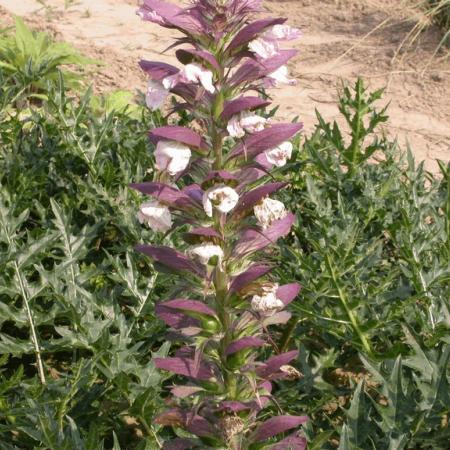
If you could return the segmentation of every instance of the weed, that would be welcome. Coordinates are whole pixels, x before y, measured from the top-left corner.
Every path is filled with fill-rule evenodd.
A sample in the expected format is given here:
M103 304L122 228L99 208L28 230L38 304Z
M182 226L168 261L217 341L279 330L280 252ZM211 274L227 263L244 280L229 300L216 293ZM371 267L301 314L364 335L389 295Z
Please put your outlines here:
M94 61L82 55L69 44L65 43L53 42L47 33L39 32L34 32L28 28L21 18L16 17L15 26L15 32L13 36L5 32L0 38L0 70L4 78L10 78L13 85L22 98L40 100L47 99L46 92L46 82L57 82L60 70L64 75L66 87L73 88L79 85L81 78L80 68L88 64L93 64ZM69 69L68 65L77 68L77 70Z
M366 125L384 122L386 110L367 109L371 96L365 92L359 80L353 90L346 89L340 101L341 110L351 127L351 137L362 131L357 164L351 164L347 147L341 143L342 133L336 124L328 124L320 118L315 133L306 140L291 169L285 171L291 175L292 190L282 200L298 210L298 226L286 241L283 252L284 267L289 267L286 279L294 277L303 284L303 301L292 305L296 315L285 334L303 348L301 368L305 376L298 384L298 390L284 389L284 405L298 404L294 412L303 410L307 405L315 411L309 433L312 448L330 448L334 437L342 448L387 449L395 441L397 448L429 448L444 449L448 438L448 426L442 427L450 406L447 395L441 396L436 393L448 383L449 276L448 179L448 168L441 164L441 178L435 179L424 171L423 164L416 165L410 152L402 157L396 144L376 135L377 129ZM358 126L358 122L347 117L358 117L366 124L365 128Z

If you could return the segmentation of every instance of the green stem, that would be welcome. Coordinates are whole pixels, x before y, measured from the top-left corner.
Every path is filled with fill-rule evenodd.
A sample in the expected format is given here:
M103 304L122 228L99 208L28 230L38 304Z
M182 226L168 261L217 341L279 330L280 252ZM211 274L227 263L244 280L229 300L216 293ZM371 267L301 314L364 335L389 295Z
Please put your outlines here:
M360 115L358 110L356 114L357 114L356 121L356 130L354 130L354 134L353 139L351 144L352 148L352 156L351 165L349 169L351 173L353 173L355 168L357 156L360 150L359 139L360 141L360 134L361 120Z
M17 262L14 262L14 266L17 278L18 278L20 288L22 297L24 302L28 320L30 325L31 335L32 342L35 350L38 372L40 380L42 385L46 385L46 381L45 374L41 354L39 343L30 306L28 296L27 296L23 280Z
M226 369L227 357L224 352L232 340L231 324L232 320L231 316L228 310L228 284L229 278L226 270L217 266L215 270L214 283L216 294L216 305L223 335L219 348L219 353L223 368L223 375L226 388L231 399L235 398L237 394L237 379L231 371ZM217 122L223 109L224 95L222 91L218 90L211 112L211 117L210 130L212 141L212 150L214 158L213 166L214 170L221 170L224 168L223 155L223 139L222 130L217 126ZM223 231L219 213L215 215L214 227L223 236ZM225 236L225 248L228 241ZM223 248L225 254L227 254L227 249Z
M66 248L68 254L71 260L70 269L70 281L68 285L68 289L71 305L75 305L76 291L76 279L74 267L73 265L75 260L73 256L72 247L71 243L70 238L66 232L64 236ZM73 325L75 332L78 332L79 326L78 315L74 307L73 309L72 307ZM77 360L77 348L73 348L72 355L72 362L75 364Z
M362 87L360 81L358 81L356 89L356 100L358 103L354 119L355 121L355 126L352 131L351 152L351 165L349 168L350 175L354 172L357 158L359 151L360 153L360 148L362 117L363 114L362 111L361 99L362 95Z
M215 125L213 125L212 139L212 143L214 158L213 168L216 170L221 170L223 167L223 154L222 148L223 140L221 134L215 129Z
M357 319L350 307L347 297L344 291L340 285L329 255L326 255L326 264L332 279L335 287L337 291L341 302L352 325L362 344L365 350L369 356L373 356L373 352L370 343L361 329Z
M153 428L151 427L143 416L144 415L138 415L137 417L140 422L143 426L148 436L149 436L153 437L156 442L156 443L160 449L164 447L163 446Z
M28 320L30 326L31 334L31 339L34 347L39 377L42 385L46 384L45 372L44 369L41 354L39 343L29 302L29 299L25 288L25 284L17 261L14 261L14 268L19 284L21 294L25 307ZM2 221L2 225L10 247L12 247L13 243L12 240L4 223Z
M221 270L217 266L215 273L214 285L216 292L216 305L219 319L221 324L223 336L220 343L219 350L220 359L224 367L223 374L225 384L231 399L236 396L237 385L237 381L231 372L226 369L226 361L227 357L225 354L225 350L232 341L231 324L231 317L228 311L228 292L227 294L228 278L226 272Z

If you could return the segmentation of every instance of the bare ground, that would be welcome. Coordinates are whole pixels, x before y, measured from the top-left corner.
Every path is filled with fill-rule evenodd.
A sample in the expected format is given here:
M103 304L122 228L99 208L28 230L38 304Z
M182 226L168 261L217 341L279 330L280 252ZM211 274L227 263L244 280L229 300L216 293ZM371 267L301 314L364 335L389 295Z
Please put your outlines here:
M430 25L412 44L402 43L414 26L423 21L423 14L410 7L410 0L266 0L267 12L288 17L290 24L300 28L305 36L294 44L301 51L290 64L292 74L300 81L296 87L282 87L274 91L274 102L280 105L280 118L290 120L297 116L304 122L307 132L312 131L315 121L315 108L328 120L338 116L336 101L338 87L343 83L353 83L358 76L363 77L371 88L387 87L383 103L389 102L390 122L384 127L387 134L398 137L403 146L408 142L417 158L426 162L426 168L437 171L436 159L450 161L450 72L449 49L442 49L433 56L442 35L436 27ZM52 32L58 38L70 42L85 53L104 62L103 66L92 75L95 89L100 92L118 88L133 90L145 88L145 78L137 66L138 59L162 60L177 64L171 53L161 54L171 43L176 33L142 21L134 14L138 0L71 0L66 8L64 0L45 0L46 7L35 0L0 0L0 20L9 22L11 13L24 16L34 27Z

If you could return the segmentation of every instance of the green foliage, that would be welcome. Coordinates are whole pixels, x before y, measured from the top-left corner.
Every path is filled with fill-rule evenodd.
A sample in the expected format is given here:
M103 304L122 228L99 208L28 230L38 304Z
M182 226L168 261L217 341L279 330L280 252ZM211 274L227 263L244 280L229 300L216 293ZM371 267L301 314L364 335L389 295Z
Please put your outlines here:
M151 362L153 352L165 355L170 349L161 336L161 324L153 317L153 302L160 294L152 289L157 277L132 248L137 241L156 238L138 224L135 215L138 198L126 185L143 180L153 165L146 132L158 119L141 108L94 100L89 90L80 100L66 94L64 78L61 74L56 83L47 84L47 101L39 108L31 107L27 115L9 114L14 108L8 103L0 113L3 118L0 124L0 300L0 352L5 355L0 362L0 448L96 449L125 448L155 448L155 430L150 420L162 405L160 394L163 378ZM12 81L3 79L2 89L7 93Z
M102 96L92 96L90 99L91 106L94 111L98 113L104 113L108 114L115 111L121 113L127 112L127 115L135 119L140 119L142 112L142 106L138 104L134 103L134 96L132 92L123 90L117 90Z
M397 144L373 135L377 128L370 126L385 121L385 110L378 111L368 106L379 93L367 94L360 80L352 90L345 88L340 108L350 127L350 139L336 125L326 124L319 114L317 130L305 142L285 175L291 177L292 189L283 199L297 213L298 225L285 243L280 272L287 281L294 277L303 284L302 295L291 307L297 316L285 331L285 346L290 341L297 342L303 353L300 365L305 377L294 387L286 385L283 389L286 407L292 413L308 410L312 418L308 432L312 448L369 449L445 449L449 439L448 417L449 411L448 392L450 324L449 306L450 288L449 168L441 164L441 175L436 178L425 172L422 162L417 167L410 152L401 158ZM358 135L358 151L354 154L344 142L355 142Z
M360 79L356 82L354 96L348 87L344 87L341 95L339 99L339 111L343 116L350 130L351 141L347 145L338 125L335 121L332 126L324 121L319 112L317 115L319 126L323 131L325 139L330 142L338 152L342 163L349 171L353 171L362 163L368 160L379 147L378 137L375 135L374 141L369 145L364 146L365 139L372 134L376 127L381 123L386 122L387 116L385 115L386 107L380 112L374 110L374 103L381 98L383 91L382 89L369 94L368 95L363 83Z
M156 449L169 437L151 420L164 406L165 387L170 381L153 367L152 356L168 354L169 346L162 337L163 328L153 315L153 305L171 286L170 276L159 275L155 290L156 274L132 248L137 241L157 241L156 236L135 222L138 197L127 188L127 183L145 180L153 163L146 133L150 127L162 124L161 118L137 106L128 106L130 93L116 93L99 100L88 91L76 98L67 95L64 75L39 78L44 102L17 114L19 70L13 77L1 69L0 80L0 352L0 449ZM450 168L441 163L439 177L430 176L409 152L399 159L398 146L377 135L377 125L386 120L385 111L378 112L373 104L382 92L368 94L360 81L353 90L344 89L339 107L349 127L349 137L335 124L327 124L319 114L317 130L306 139L291 163L276 175L292 183L282 198L298 218L294 231L285 241L277 271L281 279L301 281L304 290L291 307L294 317L285 329L280 347L300 347L300 358L296 365L303 375L299 381L283 381L277 389L282 411L293 415L307 411L312 421L305 427L310 449L446 449L448 445L450 328L449 300L450 248Z
M71 65L79 70L72 70L64 66L63 73L65 78L66 86L70 88L76 87L79 83L81 76L79 69L86 65L96 62L82 55L69 44L62 42L54 42L47 33L39 32L33 32L23 21L19 16L15 18L15 32L13 36L4 30L0 36L0 71L4 77L10 78L18 91L32 98L39 99L46 99L46 83L50 81L57 82L61 66Z

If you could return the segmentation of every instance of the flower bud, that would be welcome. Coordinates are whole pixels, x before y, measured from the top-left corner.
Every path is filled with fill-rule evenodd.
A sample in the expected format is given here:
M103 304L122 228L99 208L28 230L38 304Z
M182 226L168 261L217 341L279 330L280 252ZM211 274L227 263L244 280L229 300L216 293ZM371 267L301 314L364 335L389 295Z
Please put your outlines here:
M263 229L267 229L274 221L284 218L287 214L287 210L282 202L268 198L265 198L254 207L254 213L259 223Z
M289 141L286 141L279 145L279 146L269 150L265 151L265 155L269 163L273 164L278 167L282 167L286 164L287 160L291 158L293 146Z
M206 191L203 196L203 206L206 213L208 217L212 217L213 213L213 207L222 213L228 213L235 207L238 202L239 196L235 190L230 187L221 185L210 188Z
M191 151L190 148L183 144L175 141L166 141L159 141L155 150L156 166L158 170L162 171L167 170L168 173L173 176L185 170L189 163L191 155Z
M223 251L221 247L210 243L205 243L192 247L188 252L191 257L199 262L204 265L208 265L212 258L216 258L212 265L216 265L220 263L224 255Z
M141 224L146 223L153 231L160 232L166 232L171 229L172 225L172 220L170 211L168 207L162 204L157 201L151 201L142 204L138 213L138 219Z

